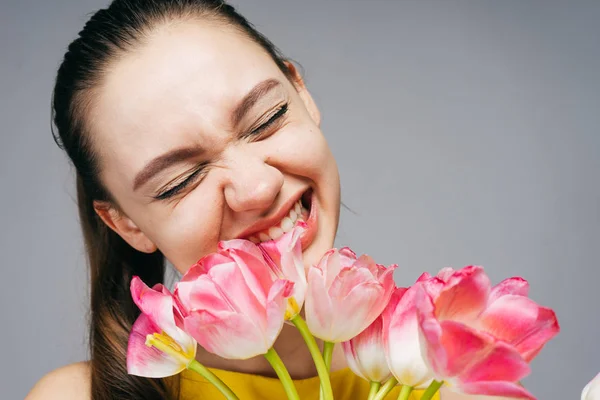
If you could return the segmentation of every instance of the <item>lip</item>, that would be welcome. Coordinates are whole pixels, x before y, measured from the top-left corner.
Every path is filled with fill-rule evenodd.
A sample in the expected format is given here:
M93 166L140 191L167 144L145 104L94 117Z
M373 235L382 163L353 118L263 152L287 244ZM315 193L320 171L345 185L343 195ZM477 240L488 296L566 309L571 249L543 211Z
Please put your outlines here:
M254 234L260 232L269 228L280 222L289 212L296 202L300 200L303 194L307 192L311 188L306 188L299 192L285 203L281 207L276 213L255 223L235 237L239 239L247 239ZM312 202L310 215L312 216L313 212ZM307 232L301 236L302 241L303 239Z
M300 238L301 243L301 247L303 251L311 244L315 237L317 232L318 205L316 200L316 196L314 190L311 190L311 197L310 212L306 222L307 226L306 230L303 233Z

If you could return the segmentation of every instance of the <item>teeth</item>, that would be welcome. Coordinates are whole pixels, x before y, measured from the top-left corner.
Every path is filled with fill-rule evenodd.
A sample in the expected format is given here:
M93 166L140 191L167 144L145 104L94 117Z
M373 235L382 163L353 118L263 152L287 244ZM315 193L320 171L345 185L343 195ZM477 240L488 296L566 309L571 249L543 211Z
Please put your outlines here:
M275 240L281 237L285 233L290 232L294 227L297 220L306 220L308 216L308 210L303 207L299 200L290 211L287 216L283 218L279 224L273 226L267 230L263 231L248 238L251 241L255 243L265 242L271 240Z
M279 238L283 235L284 231L279 227L275 226L270 228L269 227L268 233L271 238L275 240Z
M282 220L281 225L281 229L282 229L284 233L290 232L293 228L294 224L290 218L288 217L286 217Z

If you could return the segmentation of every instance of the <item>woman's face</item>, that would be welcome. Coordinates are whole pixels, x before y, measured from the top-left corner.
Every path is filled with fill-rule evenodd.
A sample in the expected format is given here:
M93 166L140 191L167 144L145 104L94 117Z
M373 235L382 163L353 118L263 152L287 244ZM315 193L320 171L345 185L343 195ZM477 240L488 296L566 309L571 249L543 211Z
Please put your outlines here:
M88 116L92 145L99 155L102 181L117 203L121 212L97 206L99 216L131 245L141 251L151 252L158 248L182 274L203 255L216 250L218 241L239 238L261 241L276 237L293 226L295 218L303 218L309 225L302 241L306 263L316 263L321 255L332 246L339 218L340 189L337 166L320 129L320 114L298 75L293 85L263 49L238 31L215 23L182 22L159 27L144 43L111 64L103 81L94 95Z

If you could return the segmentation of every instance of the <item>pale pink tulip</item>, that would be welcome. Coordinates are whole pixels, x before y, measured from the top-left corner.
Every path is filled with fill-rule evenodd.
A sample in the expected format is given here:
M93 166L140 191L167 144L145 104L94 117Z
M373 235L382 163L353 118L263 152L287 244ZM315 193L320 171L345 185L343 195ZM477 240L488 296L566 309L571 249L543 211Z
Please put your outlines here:
M445 380L452 389L463 393L526 399L535 399L532 395L517 382L530 373L528 362L549 339L559 331L553 311L538 306L525 296L527 289L525 281L515 278L507 280L492 289L488 278L480 266L468 266L457 272L447 267L419 291L417 306L421 341L425 357L437 380Z
M598 374L585 386L582 392L581 396L581 400L600 400L600 374Z
M370 257L364 255L359 258L348 248L332 249L325 254L318 265L310 267L308 273L308 285L305 301L306 321L311 332L315 336L323 340L334 343L346 341L357 335L372 323L381 313L387 304L394 288L393 273L396 265L387 268L374 262Z
M184 325L186 330L208 351L225 358L234 359L245 359L266 353L273 345L282 328L288 299L292 293L294 284L290 281L276 278L273 272L265 262L260 251L248 241L236 240L220 243L219 253L213 253L204 257L188 271L176 286L175 294L184 309Z
M349 368L357 375L370 382L385 382L391 375L385 355L383 337L383 321L380 315L373 323L359 334L348 341L342 342L342 346Z
M420 344L416 304L416 298L419 290L431 280L430 274L424 273L414 285L408 288L396 288L387 306L383 312L384 351L391 372L400 384L420 389L426 388L431 382L433 378L433 374L423 357Z
M183 330L183 317L179 308L170 292L162 284L157 284L151 289L142 282L138 277L133 277L131 284L131 292L134 302L142 312L133 325L129 338L127 357L127 369L129 374L154 378L159 378L174 375L184 370L195 357L197 348L196 341ZM169 347L171 351L166 353L148 345L153 341L157 341Z

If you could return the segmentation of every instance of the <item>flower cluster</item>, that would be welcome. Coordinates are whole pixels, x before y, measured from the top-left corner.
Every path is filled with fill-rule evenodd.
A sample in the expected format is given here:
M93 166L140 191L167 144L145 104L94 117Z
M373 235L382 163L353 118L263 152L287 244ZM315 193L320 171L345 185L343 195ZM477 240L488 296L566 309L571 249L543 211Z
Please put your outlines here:
M194 359L197 345L223 358L242 359L264 354L280 377L289 398L298 398L290 376L272 347L286 320L295 325L305 339L319 373L323 399L333 399L328 374L333 346L340 342L351 370L371 383L370 399L383 399L396 385L402 385L401 398L407 398L412 389L426 389L421 399L430 399L443 384L454 392L523 399L535 399L519 382L530 373L529 363L560 329L554 312L537 304L528 297L528 283L520 278L509 278L493 287L481 266L468 266L459 270L442 269L435 277L425 273L409 288L396 287L392 276L397 265L385 267L366 255L358 256L348 248L328 250L317 265L304 266L300 241L305 225L300 221L295 228L277 240L257 244L239 239L221 242L217 252L204 257L195 264L176 285L173 295L161 284L149 289L137 276L131 282L131 293L141 312L131 331L127 360L129 373L149 377L162 377L176 374L187 368L197 371L219 388L226 398L235 399L235 394ZM316 345L315 336L324 342L322 354Z

